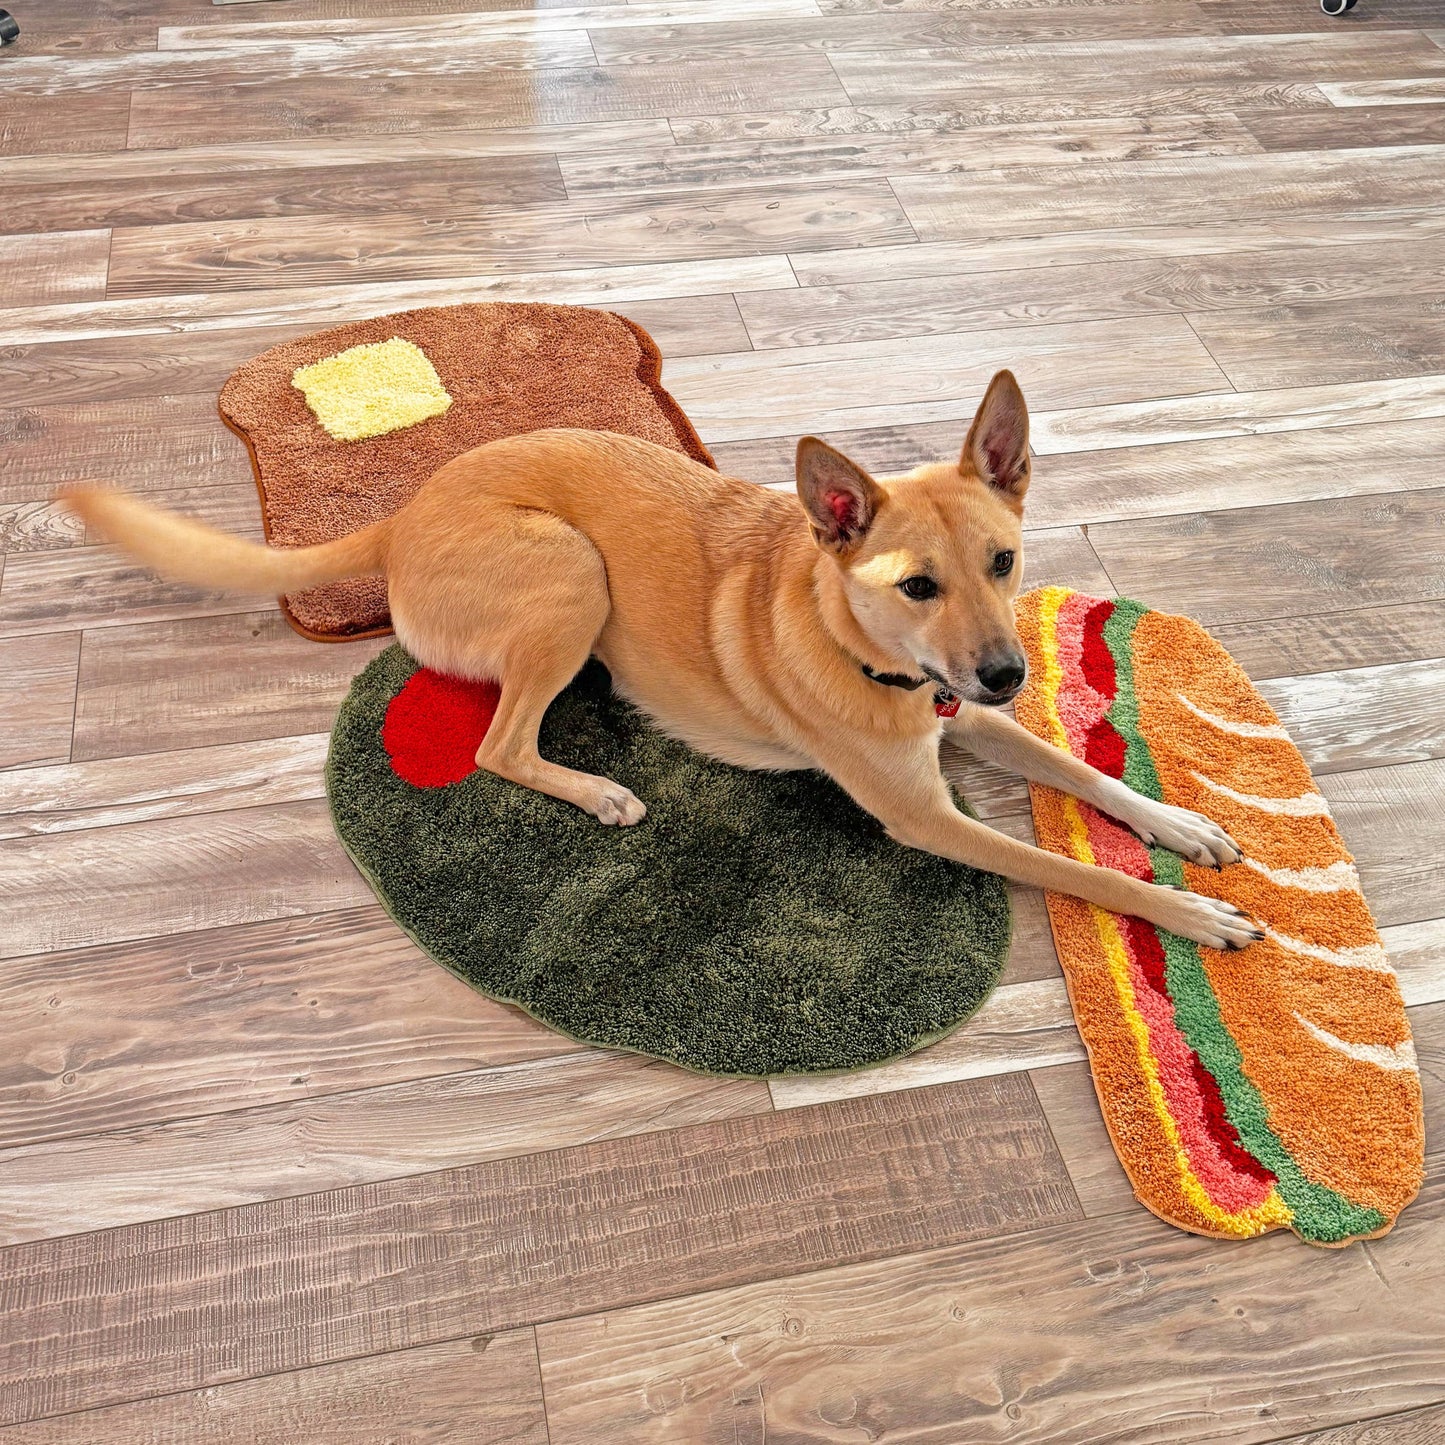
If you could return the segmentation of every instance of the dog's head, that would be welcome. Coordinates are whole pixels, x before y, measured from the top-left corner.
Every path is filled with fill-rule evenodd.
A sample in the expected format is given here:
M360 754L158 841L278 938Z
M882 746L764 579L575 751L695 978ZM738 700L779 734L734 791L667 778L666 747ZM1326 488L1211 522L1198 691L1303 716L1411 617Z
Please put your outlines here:
M834 560L850 612L870 642L902 669L934 680L968 701L994 705L1009 701L1022 687L1026 664L1014 622L1013 601L1020 583L1023 498L1030 480L1027 408L1019 384L1008 370L995 375L977 412L957 463L928 464L904 475L879 481L821 440L810 436L798 443L797 488L818 546Z

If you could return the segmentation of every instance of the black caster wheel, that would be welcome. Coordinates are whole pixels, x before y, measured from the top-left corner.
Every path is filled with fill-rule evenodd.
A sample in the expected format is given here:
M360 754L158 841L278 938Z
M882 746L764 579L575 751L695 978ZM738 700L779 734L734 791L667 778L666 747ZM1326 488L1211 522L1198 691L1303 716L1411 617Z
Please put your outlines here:
M1322 10L1326 15L1338 16L1352 10L1358 0L1320 0Z
M20 33L18 24L14 18L8 11L0 10L0 45L8 44L16 40Z

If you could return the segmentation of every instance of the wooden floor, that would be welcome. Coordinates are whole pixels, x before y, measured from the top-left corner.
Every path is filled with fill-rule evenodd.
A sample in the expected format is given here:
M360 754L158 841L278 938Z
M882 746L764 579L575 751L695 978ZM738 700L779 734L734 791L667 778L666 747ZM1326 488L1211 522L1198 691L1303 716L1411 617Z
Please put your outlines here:
M1333 21L1310 0L662 0L519 10L453 0L315 0L215 8L201 0L11 0L25 35L0 57L0 1246L0 1442L510 1442L753 1445L1136 1441L1418 1445L1445 1440L1445 95L1445 0L1371 0ZM868 1073L809 1081L720 1081L581 1047L471 992L420 955L384 916L332 837L320 780L328 725L350 678L383 643L319 647L289 632L274 609L156 582L96 545L49 500L57 482L99 476L255 535L258 513L244 451L213 413L220 381L263 347L323 326L424 302L552 299L618 308L658 337L669 384L728 470L781 484L796 434L816 429L880 470L953 451L990 372L1015 367L1037 416L1026 572L1196 615L1235 651L1302 744L1351 844L1411 1007L1426 1085L1429 1183L1389 1238L1329 1253L1278 1236L1238 1246L1186 1237L1136 1206L1105 1139L1038 896L1020 891L1009 976L969 1027L923 1054ZM1001 776L969 769L972 800L1007 833L1029 837L1026 794Z

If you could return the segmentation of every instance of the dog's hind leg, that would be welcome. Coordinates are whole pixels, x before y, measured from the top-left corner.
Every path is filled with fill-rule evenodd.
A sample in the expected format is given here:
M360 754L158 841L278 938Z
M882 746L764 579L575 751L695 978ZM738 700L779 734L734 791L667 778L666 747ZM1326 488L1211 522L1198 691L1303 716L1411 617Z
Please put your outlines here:
M540 756L537 737L548 706L586 663L608 617L611 605L603 559L585 535L557 516L535 509L500 504L486 508L484 546L456 557L431 551L427 563L413 574L392 577L392 604L399 637L420 660L446 671L500 682L499 705L476 755L478 766L516 783L576 805L605 824L633 824L643 819L645 807L628 789L610 779L557 765Z
M538 751L538 732L547 707L587 660L592 640L580 651L563 652L556 637L537 639L538 646L510 651L502 680L499 706L476 756L477 765L509 780L576 805L605 824L627 825L639 822L645 815L645 806L628 788L608 778L560 766L543 758Z
M639 823L647 809L628 788L608 778L560 766L541 757L537 746L540 727L548 706L587 661L611 609L602 559L588 539L560 519L547 518L556 525L542 550L549 554L546 569L518 587L510 600L508 629L500 651L501 694L498 708L476 756L478 765L519 784L571 803L611 826ZM527 520L536 526L536 513Z

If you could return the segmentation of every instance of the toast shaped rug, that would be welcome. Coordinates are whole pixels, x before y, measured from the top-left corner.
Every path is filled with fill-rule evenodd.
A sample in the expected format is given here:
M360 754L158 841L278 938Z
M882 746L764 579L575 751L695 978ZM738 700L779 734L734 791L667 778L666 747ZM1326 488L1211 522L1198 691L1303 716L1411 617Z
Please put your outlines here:
M714 462L676 402L661 386L659 349L643 329L611 312L536 303L483 303L414 310L334 328L277 346L238 369L224 386L219 401L220 417L245 441L251 457L267 539L281 547L327 542L395 513L438 467L476 446L509 435L550 427L575 427L640 436L712 466ZM286 617L301 634L322 641L381 635L390 630L384 580L366 577L330 583L281 600Z
M1227 899L1257 917L1266 939L1238 953L1218 952L1070 897L1048 894L1050 921L1106 1123L1139 1200L1163 1219L1200 1234L1243 1238L1286 1226L1311 1244L1336 1245L1385 1233L1419 1188L1424 1168L1420 1077L1402 998L1348 854L1306 764L1274 714L1227 652L1196 623L1134 604L1051 587L1027 593L1017 605L1031 676L1015 707L1025 727L1151 797L1205 813L1232 834L1245 860L1218 873L1146 844L1091 807L1047 787L1032 787L1034 822L1040 845L1060 854Z
M897 845L833 783L815 772L759 773L716 762L665 736L613 693L604 667L594 662L548 708L539 742L545 758L615 777L647 802L647 820L637 827L604 827L579 809L476 768L474 758L500 696L495 685L442 677L393 644L360 674L337 717L326 771L332 813L342 843L392 916L432 958L484 993L513 1002L563 1033L591 1043L649 1053L703 1072L757 1076L854 1068L908 1052L947 1033L974 1012L996 982L1008 953L1011 920L1007 888L1000 878Z

